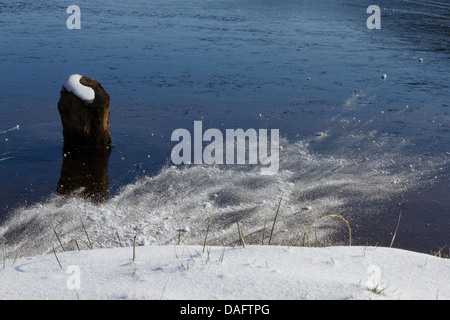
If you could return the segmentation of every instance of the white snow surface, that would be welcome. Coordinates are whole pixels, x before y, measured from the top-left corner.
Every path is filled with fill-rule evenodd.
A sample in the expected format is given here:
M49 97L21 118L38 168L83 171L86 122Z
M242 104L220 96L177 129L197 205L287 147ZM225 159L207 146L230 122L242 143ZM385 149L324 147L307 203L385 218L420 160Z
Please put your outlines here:
M80 79L82 78L82 75L78 74L72 74L68 79L64 86L67 91L71 92L81 99L81 100L91 102L95 99L95 93L93 89L89 87L85 86L80 83Z
M434 299L445 300L450 299L450 260L429 255L392 248L379 247L345 246L323 247L249 246L242 247L194 246L180 244L171 246L137 246L133 263L133 247L123 247L64 252L57 250L53 253L4 261L4 268L0 268L0 299L104 299L111 300L124 299L173 300L239 300L243 299L274 300L318 299L323 300L350 299L360 300L371 299Z

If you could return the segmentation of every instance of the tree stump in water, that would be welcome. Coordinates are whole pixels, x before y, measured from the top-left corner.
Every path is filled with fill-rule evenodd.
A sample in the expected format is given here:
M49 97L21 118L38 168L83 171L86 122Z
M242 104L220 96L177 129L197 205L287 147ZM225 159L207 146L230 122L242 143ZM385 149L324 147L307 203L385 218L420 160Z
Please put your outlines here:
M110 97L99 82L86 76L76 75L72 75L62 89L60 95L60 99L58 103L58 109L61 117L65 147L90 148L101 148L109 146L112 140L109 129L110 107Z
M112 140L109 129L110 107L110 97L99 82L88 77L76 74L71 76L61 90L58 106L63 128L64 146L63 150L64 158L57 190L60 195L69 195L75 193L95 201L100 202L108 199L108 160L111 153L110 144Z

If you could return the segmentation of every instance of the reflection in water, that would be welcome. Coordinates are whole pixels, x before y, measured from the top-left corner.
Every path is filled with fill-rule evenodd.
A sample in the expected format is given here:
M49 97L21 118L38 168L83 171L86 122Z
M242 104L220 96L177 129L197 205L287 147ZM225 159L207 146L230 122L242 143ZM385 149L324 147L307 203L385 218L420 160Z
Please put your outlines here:
M107 200L109 195L108 166L108 162L111 151L110 147L94 149L95 148L77 149L69 149L65 146L63 151L64 155L60 178L57 189L58 194L63 195L77 194L87 198L95 202L101 202Z

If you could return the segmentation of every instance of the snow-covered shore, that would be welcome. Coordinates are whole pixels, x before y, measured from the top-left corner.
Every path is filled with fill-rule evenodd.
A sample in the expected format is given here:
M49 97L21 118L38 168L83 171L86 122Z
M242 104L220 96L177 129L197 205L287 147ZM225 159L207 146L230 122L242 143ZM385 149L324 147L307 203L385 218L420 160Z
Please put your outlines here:
M450 299L450 260L429 255L397 249L378 247L355 247L339 246L322 248L271 246L221 247L176 245L178 246L136 246L136 257L133 263L133 247L127 247L65 252L20 258L15 261L8 259L0 270L0 299L48 299L55 300L76 299L85 300L89 299L208 300L285 300L310 299L330 300L353 299L357 300L376 299L433 299L445 300Z

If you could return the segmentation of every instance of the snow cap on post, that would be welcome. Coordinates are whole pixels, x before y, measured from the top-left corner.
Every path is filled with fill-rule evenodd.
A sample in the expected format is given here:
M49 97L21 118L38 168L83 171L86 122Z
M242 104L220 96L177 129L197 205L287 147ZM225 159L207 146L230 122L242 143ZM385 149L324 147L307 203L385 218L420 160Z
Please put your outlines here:
M80 83L80 81L82 77L82 75L78 74L74 74L69 77L67 81L64 85L64 87L67 91L71 92L82 100L91 103L95 98L95 93L93 89Z

